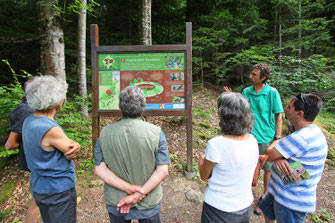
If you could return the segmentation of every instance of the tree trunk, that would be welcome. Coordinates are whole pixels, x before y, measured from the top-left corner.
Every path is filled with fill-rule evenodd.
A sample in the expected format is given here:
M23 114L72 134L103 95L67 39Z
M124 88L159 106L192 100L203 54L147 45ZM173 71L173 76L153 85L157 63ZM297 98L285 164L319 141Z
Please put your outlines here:
M282 23L281 10L281 6L279 6L279 42L280 58L279 60L280 64L280 68L282 65L281 59L282 53Z
M52 6L58 2L54 0L37 0L36 4L37 6L38 23L40 43L41 73L44 75L50 75L61 78L66 79L65 69L65 65L64 44L63 31L61 26L60 19L54 6Z
M301 40L302 36L301 31L301 0L299 0L299 31L298 35L299 51L299 74L301 74L301 63L302 55Z
M141 28L140 26L141 44L144 45L152 45L152 41L151 24L151 0L141 0Z
M87 91L86 70L86 5L87 1L86 0L82 0L80 9L79 11L80 13L78 17L78 44L77 55L78 53L77 60L77 68L78 80L79 94L83 100L83 102L86 102L87 96ZM83 115L83 116L88 117L88 108L87 104L83 104L85 105L81 105L81 111Z
M274 32L274 36L273 34L274 40L272 41L276 42L277 32L278 18L278 7L276 7L275 16Z

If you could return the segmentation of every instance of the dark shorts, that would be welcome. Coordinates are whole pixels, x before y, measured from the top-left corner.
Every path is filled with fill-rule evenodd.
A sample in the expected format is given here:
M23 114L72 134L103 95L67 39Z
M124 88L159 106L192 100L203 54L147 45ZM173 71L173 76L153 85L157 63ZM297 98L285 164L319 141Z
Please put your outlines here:
M19 154L20 166L22 170L30 172L30 171L27 164L25 156L24 151L21 146L23 145L21 143L19 149Z
M110 222L113 223L129 223L132 221L130 220L125 220L123 216L119 216L113 215L113 214L109 212ZM143 219L138 219L139 221L139 223L159 223L161 222L160 217L160 213L157 214L149 218Z
M258 144L259 152L260 155L264 155L265 153L266 148L271 144L269 143L261 143L263 144ZM273 163L273 162L266 161L262 169L264 169L266 171L271 171L271 167Z
M251 217L252 211L252 204L248 207L239 211L233 212L225 212L215 208L205 202L203 204L202 216L201 219L201 223L212 223L216 222L225 223L248 223Z
M269 193L261 200L259 207L263 212L264 215L268 218L273 221L276 220L277 223L304 223L305 221L305 213L289 209L275 201L273 195Z
M33 192L33 196L35 200L38 207L39 207L42 219L44 223L76 223L77 194L74 187L68 190L61 193L54 194L50 195L46 194L40 194Z

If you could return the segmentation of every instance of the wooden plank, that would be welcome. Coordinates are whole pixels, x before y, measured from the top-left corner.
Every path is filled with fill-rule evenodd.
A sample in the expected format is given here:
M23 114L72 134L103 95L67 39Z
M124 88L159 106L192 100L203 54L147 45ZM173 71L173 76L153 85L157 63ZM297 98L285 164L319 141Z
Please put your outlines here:
M101 46L97 47L97 52L100 53L111 53L115 52L119 53L126 52L141 52L145 53L154 52L165 51L161 53L164 53L168 51L170 52L177 51L186 51L187 49L187 45L153 45L149 46L145 45L127 45L123 46Z
M186 124L187 134L187 171L190 173L194 172L193 171L193 159L192 138L192 87L192 23L187 21L186 26L186 34L187 56L187 68L186 66L187 71L187 75L186 94L186 100L187 120Z
M98 83L98 59L97 52L96 50L99 45L99 36L98 25L94 24L91 24L90 27L91 49L91 57L92 87L92 137L93 155L94 153L94 149L99 133L99 118L98 114L99 104L98 99L99 95L98 88L99 90Z
M145 110L143 114L143 116L185 116L187 115L187 111L185 110ZM119 110L100 110L98 113L99 115L104 116L121 116L121 111Z

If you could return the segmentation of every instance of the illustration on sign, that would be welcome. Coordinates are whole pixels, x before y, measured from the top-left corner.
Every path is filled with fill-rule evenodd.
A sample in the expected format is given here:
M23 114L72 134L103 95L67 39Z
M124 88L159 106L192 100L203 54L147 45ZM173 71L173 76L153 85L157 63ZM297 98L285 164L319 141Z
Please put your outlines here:
M184 53L131 53L127 54L99 54L99 110L118 110L120 91L127 86L132 85L142 89L146 98L147 104L146 109L185 109L185 60Z

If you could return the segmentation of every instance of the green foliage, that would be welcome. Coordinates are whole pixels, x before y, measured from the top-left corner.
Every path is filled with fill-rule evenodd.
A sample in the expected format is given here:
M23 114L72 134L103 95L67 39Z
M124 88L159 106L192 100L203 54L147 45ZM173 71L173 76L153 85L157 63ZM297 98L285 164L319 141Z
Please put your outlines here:
M88 97L86 101L85 101L79 96L74 95L71 99L67 100L66 105L56 114L55 119L63 128L65 131L67 136L73 140L79 143L83 148L87 148L90 142L91 136L91 130L90 128L91 124L91 120L83 116L80 111L80 106L84 104L88 104L90 108L90 101L91 96Z
M12 155L15 155L19 153L19 149L11 150L6 150L4 146L0 147L0 158L3 157L8 157Z
M94 160L93 158L91 159L86 159L82 162L79 164L79 168L76 169L76 173L81 174L86 174L84 175L89 176L92 172L94 169Z
M335 134L335 113L331 112L322 112L317 116L317 120L322 123L329 133L334 134Z
M0 210L0 221L2 217L3 218L4 218L11 213L11 210L9 209L7 209L3 211Z
M335 81L329 78L331 77L327 74L331 72L331 64L328 64L328 59L320 55L313 55L309 57L300 61L296 57L288 56L284 56L280 57L281 62L281 66L277 64L273 66L273 71L271 75L270 81L271 85L277 88L281 94L286 95L292 95L296 94L300 92L317 92L329 90L333 85Z
M332 222L330 218L330 213L323 208L320 208L320 211L317 212L312 214L312 218L313 222L318 223L328 222Z
M0 142L2 146L9 135L10 130L10 126L9 119L11 111L21 102L21 98L24 96L24 92L22 86L19 81L17 77L27 78L32 75L26 74L20 75L15 72L12 68L7 60L2 60L2 62L6 64L10 70L14 81L10 84L6 86L0 86ZM1 147L0 153L0 157L7 157L12 155L17 154L17 150L10 150L8 151Z

